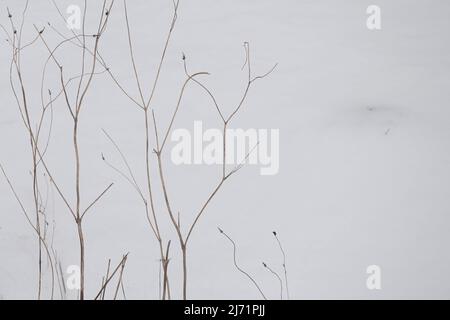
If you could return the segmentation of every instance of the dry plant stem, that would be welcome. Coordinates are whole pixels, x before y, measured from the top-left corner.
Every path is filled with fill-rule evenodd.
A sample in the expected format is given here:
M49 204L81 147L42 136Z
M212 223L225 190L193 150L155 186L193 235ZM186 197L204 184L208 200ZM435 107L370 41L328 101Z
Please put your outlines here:
M276 277L279 282L280 286L280 300L283 300L283 283L281 278L277 272L276 272L265 263L263 261L263 264L264 268L265 268Z
M171 298L170 289L168 273L168 269L170 260L169 257L170 247L171 241L169 241L167 245L167 246L164 258L163 265L164 269L163 273L165 277L163 283L163 287L166 288L167 288L167 296L170 301Z
M62 272L61 264L59 260L58 261L58 256L56 250L55 250L53 245L55 232L55 222L53 219L53 226L52 239L50 245L50 249L54 260L55 272L56 277L59 291L61 300L65 300L66 294L66 290L64 280L64 276Z
M170 292L168 272L169 257L168 257L170 242L168 242L166 254L164 254L163 241L155 211L152 191L150 169L150 128L149 113L152 100L156 91L166 54L177 19L179 0L174 1L174 11L168 34L164 46L158 66L155 78L151 87L150 93L147 102L145 99L142 87L137 70L134 54L133 44L126 0L123 0L129 50L132 67L136 82L140 100L132 97L119 83L109 70L108 71L116 84L124 94L134 102L138 107L144 111L145 129L145 153L148 200L144 197L134 178L125 158L115 143L113 142L121 155L129 170L131 179L119 170L112 168L120 173L133 185L140 195L144 203L146 210L146 214L148 221L158 243L160 251L160 257L163 274L163 290L162 299L170 298ZM150 202L150 207L151 215L149 214L148 202Z
M124 299L124 300L128 300L127 299L124 287L123 281L122 279L121 285L121 289Z
M150 211L147 199L138 184L128 161L118 145L111 136L104 130L102 130L105 135L112 144L120 156L127 169L128 174L125 173L111 164L108 161L102 153L102 160L111 168L127 180L133 187L139 195L144 204L147 220L152 231L158 243L160 251L160 257L161 269L166 273L168 269L166 266L168 263L168 257L164 256L163 242L156 217L153 200L153 196L151 184L149 160L150 146L148 130L148 123L146 126L146 146L145 150L146 154L146 171L147 185L150 203ZM164 300L170 296L169 281L164 281L163 294L161 298ZM168 279L167 274L164 274L163 279Z
M80 300L84 300L85 294L85 242L82 222L85 214L109 189L111 185L83 212L81 209L81 170L80 149L79 147L78 136L80 113L83 105L84 99L91 85L95 72L98 59L98 48L101 37L106 28L109 18L109 14L114 4L114 0L111 1L109 7L107 7L107 1L104 0L98 27L97 32L94 36L95 40L90 71L86 75L85 70L86 51L87 53L85 28L87 9L87 1L85 0L82 21L83 34L82 35L82 63L75 103L72 105L69 100L63 75L63 68L56 58L53 52L68 40L61 42L52 52L42 36L42 32L39 32L39 35L49 52L51 57L60 70L61 83L67 105L73 120L73 127L72 136L75 161L75 187L76 203L73 210L63 196L63 198L70 209L76 223L80 250L80 290L79 294ZM87 78L84 84L85 74ZM47 171L47 167L44 165Z
M164 253L163 246L163 242L159 228L159 226L154 206L153 195L151 182L150 163L150 145L149 120L148 109L147 106L144 110L145 116L145 149L146 171L148 198L150 202L150 206L153 219L153 227L156 238L157 239L160 251L161 262L163 269L163 292L162 299L165 300L167 292L167 277L168 279L167 270L167 262Z
M254 81L264 78L268 75L275 69L276 65L266 74L252 78L248 43L245 42L246 62L243 66L248 65L248 82L243 95L240 101L228 118L224 117L214 96L208 88L195 79L195 76L206 73L188 74L185 63L185 70L188 78L185 82L182 89L173 115L167 130L160 144L155 117L152 109L157 148L154 151L157 157L160 180L162 185L166 207L171 221L176 231L183 257L183 299L187 298L187 247L191 234L208 205L217 193L225 181L242 167L242 163L230 172L226 173L226 137L223 142L223 160L222 176L218 184L196 215L194 221L189 227L187 235L184 239L181 230L180 219L175 219L170 203L162 162L162 153L178 111L183 94L187 84L192 80L198 84L206 91L213 101L218 112L223 122L223 127L224 137L228 125L241 108ZM143 110L145 118L146 160L147 181L153 220L148 217L152 229L155 234L160 246L161 262L163 264L163 272L166 272L164 265L166 263L162 249L162 241L157 224L156 216L152 203L153 196L151 190L149 149L149 109L153 98L172 33L177 19L177 14L179 1L174 1L174 13L172 21L164 47L154 82L147 102L146 104L135 61L126 1L124 0L125 16L126 25L127 29L128 43L132 67L138 90L141 103L135 99L119 85L120 90ZM118 170L113 168L124 176L140 192L136 184ZM166 280L164 280L164 291L166 286ZM247 155L243 162L247 159L249 155ZM162 279L166 279L166 273ZM113 79L118 84L117 80Z
M29 136L32 153L32 176L33 182L32 186L36 219L36 228L38 233L38 237L41 238L41 226L39 214L37 171L37 161L34 140L34 134L31 123L26 96L26 92L21 70L20 66L21 50L20 52L22 33L24 22L25 14L29 4L28 0L23 13L22 24L21 25L17 43L17 49L13 41L13 62L15 66L21 89L23 108L26 122L24 122L29 132ZM38 240L38 300L41 300L42 280L42 244L40 240ZM14 34L18 34L13 24L12 17L10 19ZM8 10L9 17L11 15ZM14 52L18 49L17 53Z
M21 209L21 210L25 217L28 223L33 229L39 237L39 241L41 242L44 249L46 253L49 258L51 270L52 278L52 286L51 299L53 299L54 277L54 266L51 258L51 254L48 246L45 240L41 237L41 232L37 230L36 226L33 223L25 208L16 191L11 181L7 175L2 165L0 163L0 169L6 180L15 198Z
M156 90L162 68L165 58L167 50L177 18L177 13L179 1L174 2L174 12L170 28L166 40L161 56L157 71L147 103L145 103L145 99L143 95L138 75L134 58L128 15L126 4L126 0L124 0L125 13L127 28L131 60L132 60L133 69L142 102L142 107L144 110L145 115L146 145L146 164L147 180L150 203L151 203L154 221L158 234L158 239L160 248L161 262L163 265L163 301L166 297L166 292L170 297L169 278L167 273L168 271L168 266L169 262L168 257L170 245L170 240L168 243L166 256L164 256L162 244L162 239L159 230L155 212L153 205L153 196L151 190L150 166L149 129L149 109Z
M264 78L274 71L277 65L271 68L268 72L263 75L252 78L249 43L245 41L244 45L246 56L246 61L244 65L247 65L248 69L248 81L242 97L238 105L229 117L225 119L215 97L208 88L195 79L192 80L201 86L211 98L219 115L223 121L223 155L222 174L222 178L218 185L214 190L197 215L189 230L186 242L189 238L196 224L202 215L207 206L225 181L232 175L241 169L247 159L256 146L251 150L237 167L226 174L226 133L227 127L233 118L238 112L247 98L250 88L254 81ZM185 56L183 56L185 72L189 76Z
M243 96L238 105L227 119L225 119L216 99L209 89L194 78L199 75L209 75L205 72L201 72L190 75L187 70L186 59L183 53L184 66L186 75L188 77L183 86L175 109L171 120L160 147L156 121L154 116L155 137L157 145L156 153L158 161L159 172L161 183L163 190L166 207L173 225L177 233L182 254L183 280L183 299L187 299L187 248L190 237L195 227L209 204L218 192L226 180L240 169L248 158L249 154L242 161L237 167L228 173L226 171L226 130L229 123L238 112L242 106L248 94L250 87L255 80L264 78L273 71L276 65L266 74L252 78L251 70L249 45L247 42L244 44L246 56L246 64L248 67L248 82ZM222 176L218 184L201 208L188 230L187 236L183 239L180 223L175 218L171 207L167 189L167 184L164 177L162 162L161 158L163 149L165 145L177 114L187 85L191 80L200 85L208 94L212 99L217 110L223 122L223 153Z
M280 240L279 240L277 232L274 231L273 234L278 244L283 257L283 267L285 280L287 297L288 301L290 298L288 283L288 279L286 263L286 255Z
M12 34L9 34L5 27L1 26L7 36L12 49L12 57L10 67L10 84L21 116L28 133L30 143L32 158L32 188L33 192L34 208L36 219L35 225L31 224L38 237L38 290L37 297L41 300L42 290L42 279L43 275L42 264L42 254L43 246L50 264L52 273L51 299L53 299L54 285L55 279L53 261L41 228L42 224L40 214L45 220L45 204L42 204L40 189L38 178L38 170L39 162L37 154L38 145L42 126L49 103L42 108L39 121L36 130L33 130L32 120L31 119L25 86L22 74L21 61L21 54L23 49L35 43L36 38L26 45L22 46L22 36L25 23L26 14L29 6L29 1L26 1L19 30L15 26L11 12L7 8ZM13 79L13 70L15 71L20 89L20 94L16 91ZM17 200L20 201L13 189L12 184L8 181L9 184L15 194ZM5 178L6 175L2 167Z
M153 112L153 119L155 131L155 137L157 146L155 150L154 150L157 157L159 173L161 183L163 190L164 198L167 210L171 221L176 231L178 237L183 259L182 258L183 264L183 289L182 296L184 300L187 298L187 242L188 238L184 239L181 232L181 227L179 221L175 217L171 208L170 202L167 189L163 171L163 168L161 155L167 140L177 114L183 97L188 84L195 76L205 75L209 74L204 72L200 72L188 77L185 81L180 92L176 107L169 125L161 145L160 146L156 120Z
M64 300L66 299L67 290L65 285L65 281L64 274L62 270L62 267L61 262L58 261L57 256L55 251L53 249L53 254L55 262L56 275L58 283L60 294L61 299Z
M108 285L109 283L118 271L125 267L125 266L129 253L128 253L124 255L122 259L116 267L108 278L106 278L102 286L97 294L94 299L94 300L98 300L98 299L103 293L105 289Z
M111 259L109 259L108 262L107 270L106 275L103 279L102 282L102 287L103 287L105 283L104 282L105 280L109 278L110 267L111 263ZM106 293L106 291L107 287L105 286L102 293L102 300L104 300Z
M164 255L163 244L163 240L159 228L154 206L150 170L150 141L149 112L151 103L155 93L170 40L177 18L177 13L179 1L174 1L174 12L171 24L161 56L155 78L153 82L148 100L146 102L145 100L137 69L135 60L129 20L126 0L124 0L124 9L127 32L129 49L132 66L141 102L137 102L135 99L131 98L144 112L145 126L145 151L147 186L148 196L152 216L152 220L148 213L147 201L145 201L148 219L159 245L161 261L163 272L163 292L162 297L164 301L167 295L170 300L170 294L168 273L168 250L171 242L169 241L166 255ZM132 97L120 86L119 86L124 93L129 97ZM119 82L115 81L117 85Z
M85 255L84 236L82 226L82 221L84 216L81 212L80 177L80 158L78 142L78 131L79 117L84 97L87 93L93 78L95 71L97 59L96 58L99 41L103 31L107 24L109 15L106 17L103 23L103 17L105 13L106 1L103 2L102 16L101 16L94 47L94 54L92 64L92 68L86 85L80 96L80 91L82 86L84 70L85 56L86 54L84 24L85 24L87 4L85 0L85 10L83 16L83 46L82 69L80 81L77 95L75 117L74 122L73 139L76 161L76 219L80 245L80 281L81 285L80 292L80 300L84 300L84 288L85 280L84 282L85 270ZM108 11L109 13L115 1L112 1Z
M118 299L117 298L117 294L118 296L119 289L122 283L123 277L123 272L125 267L125 263L122 263L121 266L120 271L119 278L116 288L114 296L114 300Z
M263 298L263 299L267 300L267 299L260 287L254 278L247 272L240 267L239 266L237 263L236 258L236 252L237 250L236 245L233 239L226 234L222 229L218 228L219 232L222 234L232 243L233 247L233 256L234 264L238 271L239 271L247 277L255 286L256 287Z

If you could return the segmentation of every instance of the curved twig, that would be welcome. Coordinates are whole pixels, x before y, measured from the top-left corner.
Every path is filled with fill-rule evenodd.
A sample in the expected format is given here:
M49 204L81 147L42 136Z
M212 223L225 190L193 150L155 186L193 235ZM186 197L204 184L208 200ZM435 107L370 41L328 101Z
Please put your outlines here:
M237 263L236 258L236 251L237 251L235 242L220 228L218 228L219 232L222 234L232 243L233 247L233 256L234 264L238 271L239 271L247 277L255 286L258 290L262 297L266 300L268 300L267 299L260 287L253 277L239 266Z

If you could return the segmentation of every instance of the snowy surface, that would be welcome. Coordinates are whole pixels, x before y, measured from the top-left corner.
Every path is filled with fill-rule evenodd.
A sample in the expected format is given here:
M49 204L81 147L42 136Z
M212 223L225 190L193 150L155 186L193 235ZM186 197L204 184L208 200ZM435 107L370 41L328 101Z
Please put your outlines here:
M281 255L271 233L275 229L286 248L291 298L363 298L450 298L450 124L450 2L445 0L345 1L290 0L228 1L191 0L181 2L179 16L154 103L159 122L165 128L184 79L181 52L187 55L190 70L211 72L205 81L229 113L238 102L245 85L243 41L250 41L253 70L262 74L277 62L279 66L274 73L254 86L233 127L280 129L280 172L274 176L261 176L257 167L246 167L229 180L208 209L193 235L189 257L189 298L246 299L259 298L257 290L233 267L232 246L216 231L219 225L237 242L239 263L258 280L269 298L278 298L278 281L260 264L263 260L281 273ZM127 155L141 185L145 183L143 123L142 113L120 92L107 75L96 76L81 121L82 195L86 202L94 198L110 182L116 183L111 191L85 219L87 250L87 296L92 297L98 289L109 258L117 263L123 253L131 252L124 276L127 298L158 299L158 249L146 221L142 204L130 185L104 164L100 156L102 152L113 162L120 163L119 157L100 129L105 129L114 137ZM0 177L0 299L36 298L37 276L37 240L24 218L5 180ZM32 208L28 140L9 87L10 50L4 42L0 48L0 161L8 172L26 206ZM171 15L172 1L128 1L138 66L147 93L153 80ZM167 178L175 209L181 212L183 221L190 221L219 179L219 166L173 166L167 158ZM47 160L70 200L74 200L74 169L67 109L60 99L55 106L55 121ZM118 0L100 51L123 84L137 95L129 58L122 2ZM65 266L78 263L78 247L76 230L66 209L55 194L50 216L57 222L54 243ZM194 120L203 120L208 127L219 127L220 123L209 100L198 87L191 86L174 127L192 128ZM32 100L38 107L42 69L47 53L39 42L23 54L23 66ZM49 0L32 0L27 22L27 40L34 34L33 23L43 27L47 20L65 28ZM174 243L171 267L173 296L180 297L180 257L173 227L168 224L163 227ZM371 31L366 28L366 7L372 4L380 5L382 12L382 31ZM382 268L382 290L372 292L366 288L366 267L374 264ZM7 24L6 6L19 14L25 1L0 0L1 24ZM72 48L64 51L64 62L76 71L81 51ZM56 91L58 73L53 69L49 74L47 86ZM101 4L89 0L91 27ZM156 205L159 216L166 217L163 198L159 196ZM83 1L56 1L63 8ZM160 195L160 189L155 170L155 187ZM49 34L51 44L59 39Z

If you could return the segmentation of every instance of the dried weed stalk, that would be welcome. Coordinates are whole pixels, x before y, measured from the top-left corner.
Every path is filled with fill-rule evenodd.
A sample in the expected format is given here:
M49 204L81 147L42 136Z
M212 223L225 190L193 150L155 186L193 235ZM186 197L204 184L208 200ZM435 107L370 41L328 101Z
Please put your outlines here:
M9 14L12 32L8 33L6 28L1 27L7 33L9 42L12 48L11 81L14 94L30 140L33 169L33 182L36 222L32 222L8 178L8 182L22 209L39 238L39 298L41 290L41 271L42 247L47 252L48 260L53 260L42 234L42 223L40 217L40 197L38 177L38 168L42 169L52 184L73 218L78 236L80 252L80 300L85 299L85 237L83 229L83 222L86 214L100 201L113 185L109 185L92 201L86 205L81 197L82 181L82 158L80 154L79 135L81 115L86 106L86 97L91 88L94 77L99 74L107 73L119 89L142 113L142 130L145 141L143 148L145 156L144 162L146 182L145 189L138 185L135 175L125 155L110 134L103 130L104 134L118 152L126 170L122 170L111 164L102 153L102 158L105 163L129 182L137 193L143 204L147 220L152 233L158 244L162 275L161 279L162 299L171 299L169 275L170 247L170 234L163 235L160 226L162 217L158 215L155 206L154 182L151 177L152 155L156 156L155 167L159 177L167 218L173 227L177 237L182 256L182 298L187 300L188 274L187 256L191 237L208 206L218 193L226 181L241 169L256 145L246 156L239 165L228 171L226 165L227 148L226 131L243 106L254 83L272 73L276 65L264 74L255 76L252 72L250 46L248 42L244 42L246 75L247 80L242 96L236 105L230 108L231 112L227 115L211 90L198 79L209 74L208 72L189 72L185 55L183 57L185 80L178 94L176 104L165 130L159 132L154 108L152 104L175 26L178 18L179 0L173 0L173 13L153 81L146 93L140 79L135 58L131 27L126 0L123 0L124 15L131 69L134 76L138 95L137 99L119 82L100 53L99 44L107 27L115 0L104 0L96 31L92 35L86 32L87 0L84 0L84 8L82 18L82 29L80 35L72 30L69 37L48 22L48 29L62 39L53 49L46 39L45 28L38 29L35 25L36 37L29 43L22 45L22 32L28 1L19 30L15 27L11 14ZM199 86L210 99L222 123L223 137L223 162L220 175L216 185L200 205L191 222L184 224L186 231L182 231L180 212L175 212L165 174L163 155L186 91L191 83ZM72 122L71 129L75 177L73 181L75 204L71 205L69 199L55 179L44 158L49 142L40 147L39 142L43 120L48 110L52 110L52 104L59 96L63 98ZM20 55L22 50L36 42L40 39L49 54L42 73L41 96L43 97L45 76L49 62L53 62L59 71L60 90L55 97L49 90L49 102L45 104L43 99L41 117L36 130L29 115L27 96L20 63ZM58 50L67 45L72 45L81 50L81 64L79 74L67 77L62 60L58 56ZM116 300L120 289L125 297L122 278L127 256L126 254L120 263L110 275L110 264L103 280L102 286L95 299L104 299L107 287L116 272L119 279L113 294ZM57 271L57 278L61 296L65 295L64 279L60 264L55 264ZM250 278L265 299L264 295L252 277L238 267L235 260L236 267ZM17 90L12 77L13 71L17 74L19 85ZM55 0L51 0L61 18L65 19ZM70 83L76 83L75 92L69 93ZM232 243L236 252L234 241L221 231ZM151 146L151 139L156 141L156 146ZM52 274L55 261L51 262Z

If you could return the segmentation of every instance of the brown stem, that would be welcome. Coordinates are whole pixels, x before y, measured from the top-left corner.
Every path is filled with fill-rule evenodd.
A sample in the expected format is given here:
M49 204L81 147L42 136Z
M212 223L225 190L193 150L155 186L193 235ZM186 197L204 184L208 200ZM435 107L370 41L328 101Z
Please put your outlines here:
M84 300L84 295L85 289L84 285L85 271L85 251L84 236L82 226L82 222L81 220L77 220L77 227L79 240L80 248L80 296L80 300Z
M187 245L185 244L183 244L181 248L182 248L183 266L183 300L186 300L187 298Z
M97 300L102 294L109 283L118 271L120 268L124 267L128 257L129 253L125 254L120 262L113 271L110 276L106 278L102 286L97 294L94 299L95 300Z
M84 280L85 276L84 272L85 268L85 247L82 226L81 210L80 206L81 202L80 183L80 169L81 171L80 162L80 156L78 142L78 114L77 112L74 120L73 139L73 145L75 153L75 167L76 175L75 179L76 201L76 206L75 211L77 227L80 247L80 300L84 300Z
M151 210L153 219L153 224L152 228L154 228L155 235L157 239L159 245L161 261L163 269L163 294L162 299L165 300L166 299L168 278L167 272L166 261L164 254L162 239L155 211L153 197L151 182L150 165L150 134L148 108L144 108L145 122L145 149L146 169L147 185ZM149 220L150 224L152 224L150 218Z
M223 235L232 243L233 249L233 262L237 270L247 277L254 285L257 289L265 301L267 299L258 283L256 281L252 276L238 265L236 257L237 253L237 247L235 241L222 230L223 229L218 228L219 232Z

